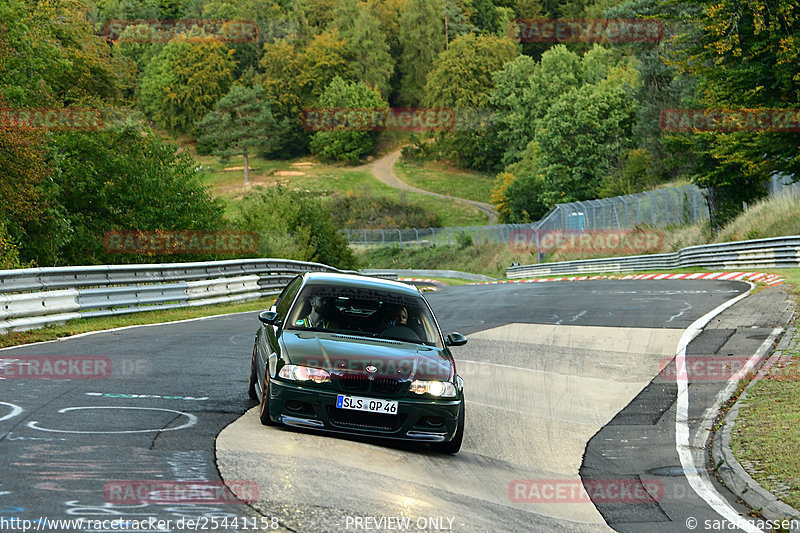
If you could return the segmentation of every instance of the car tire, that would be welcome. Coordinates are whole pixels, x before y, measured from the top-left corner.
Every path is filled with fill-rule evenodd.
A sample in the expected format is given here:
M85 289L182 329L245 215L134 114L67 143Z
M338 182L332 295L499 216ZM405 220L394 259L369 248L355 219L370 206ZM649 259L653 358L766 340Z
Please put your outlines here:
M256 352L257 348L254 345L253 354L251 360L250 371L250 375L248 383L248 394L250 398L255 401L258 401L258 397L256 387L257 383L256 360Z
M268 426L272 426L276 425L270 417L269 403L270 389L270 384L268 372L266 369L265 374L261 400L259 408L259 417L262 424Z
M440 453L453 454L457 453L460 449L462 444L464 431L465 419L465 402L462 397L462 402L459 409L458 422L456 433L450 441L437 443L432 443L430 446L431 449Z

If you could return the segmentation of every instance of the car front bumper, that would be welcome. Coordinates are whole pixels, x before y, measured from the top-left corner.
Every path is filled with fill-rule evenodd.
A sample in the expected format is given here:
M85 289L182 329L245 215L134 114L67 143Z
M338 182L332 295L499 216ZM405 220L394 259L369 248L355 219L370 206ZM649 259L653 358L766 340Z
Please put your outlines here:
M288 426L329 432L422 442L444 442L452 439L457 430L459 409L463 400L459 397L451 399L410 398L406 396L390 397L366 395L379 398L398 401L398 412L394 415L367 413L336 408L336 401L339 394L362 396L362 394L319 389L309 386L290 383L272 379L270 389L269 407L273 420Z

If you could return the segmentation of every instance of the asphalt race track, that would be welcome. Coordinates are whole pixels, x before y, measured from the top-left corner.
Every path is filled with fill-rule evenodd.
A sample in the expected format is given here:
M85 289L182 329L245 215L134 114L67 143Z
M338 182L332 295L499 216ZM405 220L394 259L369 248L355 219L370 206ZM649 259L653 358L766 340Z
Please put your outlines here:
M697 318L749 289L745 283L713 281L601 281L450 287L427 295L445 332L457 330L471 338L466 346L453 349L468 399L464 447L456 456L437 455L421 447L389 445L260 426L245 391L253 339L258 323L253 313L118 330L0 351L6 367L22 356L93 356L109 362L111 372L88 379L1 379L0 393L0 527L3 519L121 519L123 525L105 531L180 531L179 518L199 519L207 529L227 518L230 530L251 531L259 511L259 527L306 531L398 530L394 517L410 519L410 531L592 531L652 529L687 532L681 506L701 519L720 517L687 486L678 491L683 476L675 457L674 412L669 435L672 384L653 381L673 356L683 331ZM114 497L108 488L124 482L218 481L222 477L258 488L253 507L222 498L196 504L179 501L130 501ZM599 480L604 489L651 490L640 502L591 502L585 491L586 480ZM697 338L695 352L706 353L734 342L737 316L724 325L729 336L707 332ZM743 352L755 351L772 329L750 323L753 333L736 346ZM714 390L689 397L692 419L699 418ZM566 497L536 499L552 485L571 493ZM144 529L132 527L132 521L152 519ZM752 299L752 295L732 308L732 312Z

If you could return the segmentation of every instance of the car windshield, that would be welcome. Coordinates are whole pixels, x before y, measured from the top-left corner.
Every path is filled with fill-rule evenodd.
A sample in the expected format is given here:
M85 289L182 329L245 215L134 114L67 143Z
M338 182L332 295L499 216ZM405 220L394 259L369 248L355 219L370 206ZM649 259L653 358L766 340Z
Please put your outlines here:
M305 329L402 341L441 347L441 338L430 310L422 297L384 289L360 288L320 285L307 285L301 292L286 322L288 329Z

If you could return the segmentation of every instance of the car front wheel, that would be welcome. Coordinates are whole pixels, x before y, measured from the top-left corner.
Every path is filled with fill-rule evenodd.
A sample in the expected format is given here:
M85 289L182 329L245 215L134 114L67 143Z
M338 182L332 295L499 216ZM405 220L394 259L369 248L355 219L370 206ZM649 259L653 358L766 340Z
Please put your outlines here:
M256 362L256 346L254 346L250 369L250 375L248 383L248 394L251 399L257 401L258 399L256 387L257 383Z
M270 417L269 407L270 385L268 372L265 369L264 384L263 382L261 402L259 408L259 417L262 424L268 426L273 426L275 424Z

